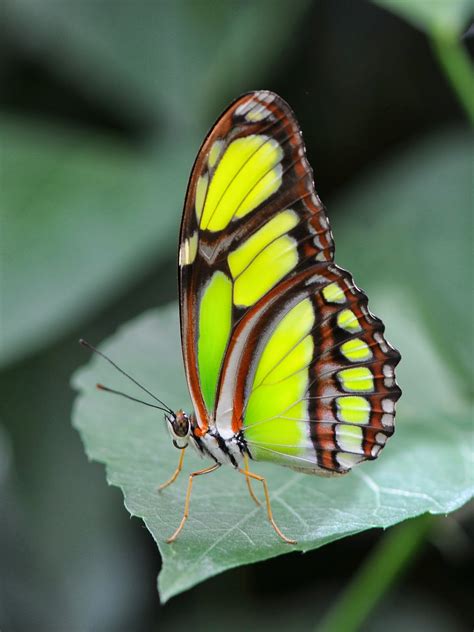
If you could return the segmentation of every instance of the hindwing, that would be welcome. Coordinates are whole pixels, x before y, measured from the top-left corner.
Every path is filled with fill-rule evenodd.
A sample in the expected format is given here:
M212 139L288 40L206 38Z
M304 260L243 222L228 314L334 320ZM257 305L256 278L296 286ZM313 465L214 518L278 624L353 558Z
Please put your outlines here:
M400 355L383 338L383 324L368 311L366 297L354 284L351 276L333 263L334 245L327 215L315 191L312 170L307 161L300 129L290 108L279 96L265 90L241 96L223 113L203 143L193 167L187 193L181 229L179 254L181 335L186 372L200 433L214 427L224 440L241 433L252 457L315 472L343 472L362 459L375 458L393 429L394 405L400 393L393 374Z

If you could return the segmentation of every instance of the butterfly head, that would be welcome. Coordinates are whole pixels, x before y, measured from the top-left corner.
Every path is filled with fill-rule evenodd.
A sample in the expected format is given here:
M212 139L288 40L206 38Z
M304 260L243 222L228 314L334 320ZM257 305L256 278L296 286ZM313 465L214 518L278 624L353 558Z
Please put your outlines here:
M167 413L165 415L166 422L175 447L179 449L183 449L187 447L191 431L191 419L183 410L179 410L172 415Z

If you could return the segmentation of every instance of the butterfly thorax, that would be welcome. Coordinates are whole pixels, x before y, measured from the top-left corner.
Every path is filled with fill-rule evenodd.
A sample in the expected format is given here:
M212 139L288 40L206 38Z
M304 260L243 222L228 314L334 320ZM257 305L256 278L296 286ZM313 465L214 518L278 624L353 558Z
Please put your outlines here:
M194 414L189 416L191 427L191 431L189 436L190 442L200 456L209 458L220 464L229 464L236 468L241 467L243 463L245 455L251 457L248 447L242 432L239 432L227 438L222 437L222 436L214 425L209 425L207 429L203 432Z
M204 431L195 414L188 414L180 409L173 414L165 416L172 441L175 447L181 450L185 449L190 443L201 457L209 458L218 464L229 464L237 468L241 466L245 455L251 456L242 432L238 432L226 438L222 437L215 425L209 424Z

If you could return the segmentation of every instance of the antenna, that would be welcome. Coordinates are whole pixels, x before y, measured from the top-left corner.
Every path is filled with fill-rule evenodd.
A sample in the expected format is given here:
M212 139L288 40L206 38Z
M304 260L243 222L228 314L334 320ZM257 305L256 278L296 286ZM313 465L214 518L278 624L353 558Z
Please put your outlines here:
M106 360L118 371L149 395L163 407L163 408L149 404L120 392L108 388L101 385L97 385L98 389L121 395L135 401L140 402L146 405L153 406L171 414L174 415L174 413L163 401L158 398L129 374L122 369L106 355L85 340L81 338L78 343L92 351Z
M105 386L101 383L96 384L97 389L114 394L122 396L130 400L143 404L147 406L152 407L167 413L170 411L160 406L150 403L144 401L131 396L127 394Z

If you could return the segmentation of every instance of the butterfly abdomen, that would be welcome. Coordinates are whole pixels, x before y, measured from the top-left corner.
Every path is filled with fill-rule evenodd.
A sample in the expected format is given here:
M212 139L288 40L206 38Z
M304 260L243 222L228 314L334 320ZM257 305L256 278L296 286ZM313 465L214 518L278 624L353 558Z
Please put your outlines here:
M251 456L242 432L240 432L225 440L215 428L209 428L206 432L202 433L198 431L193 432L192 438L193 444L196 449L201 455L209 458L222 465L227 464L232 465L235 469L243 466L245 455Z

